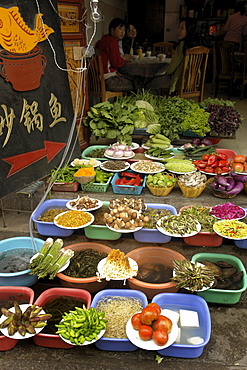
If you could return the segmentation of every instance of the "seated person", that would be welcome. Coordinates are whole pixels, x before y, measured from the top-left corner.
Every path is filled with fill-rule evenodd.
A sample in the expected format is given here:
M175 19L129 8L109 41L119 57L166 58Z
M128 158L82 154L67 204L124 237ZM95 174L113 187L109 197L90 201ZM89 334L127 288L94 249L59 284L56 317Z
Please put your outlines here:
M135 40L137 33L136 29L133 25L129 23L126 27L126 34L123 39L122 41L123 49L124 54L131 54L129 55L137 54L138 44Z
M126 60L130 60L130 55L125 55L121 56L120 54L118 41L123 39L125 32L125 21L119 18L114 18L110 23L108 29L108 34L103 35L101 39L96 43L95 48L97 54L98 51L101 55L103 67L106 90L111 91L133 91L133 86L132 82L118 73L117 69L123 66Z
M145 87L155 94L159 93L160 89L164 88L165 89L169 88L169 94L170 94L176 91L182 70L183 62L184 55L186 50L195 46L199 45L197 38L197 27L195 19L190 17L181 19L179 23L178 34L178 43L176 47L175 51L170 64L167 69L164 75L155 77L147 83Z

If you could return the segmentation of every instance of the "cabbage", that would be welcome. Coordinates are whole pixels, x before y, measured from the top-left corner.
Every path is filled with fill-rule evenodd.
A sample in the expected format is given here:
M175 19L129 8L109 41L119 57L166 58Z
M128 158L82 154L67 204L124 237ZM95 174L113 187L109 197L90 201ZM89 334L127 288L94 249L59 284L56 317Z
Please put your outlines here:
M210 213L216 217L222 219L230 219L228 220L234 219L241 218L245 216L245 211L244 209L229 202L224 204L223 204L212 207Z
M154 109L152 105L146 101L142 100L138 100L137 99L136 104L138 108L142 108L152 111L154 111Z
M156 134L161 132L161 125L157 123L156 124L152 124L148 125L146 132L150 134Z

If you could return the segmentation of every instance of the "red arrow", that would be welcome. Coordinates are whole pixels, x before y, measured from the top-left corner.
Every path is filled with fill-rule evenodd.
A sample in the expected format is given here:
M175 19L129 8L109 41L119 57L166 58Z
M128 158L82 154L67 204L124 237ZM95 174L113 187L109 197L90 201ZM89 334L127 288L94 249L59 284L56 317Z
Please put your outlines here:
M21 170L36 162L44 157L47 157L47 161L49 162L61 151L64 146L66 146L66 143L60 143L56 142L44 141L44 146L46 146L42 149L39 149L34 151L21 154L11 157L3 159L5 161L10 164L11 164L11 168L7 176L7 178L12 175Z

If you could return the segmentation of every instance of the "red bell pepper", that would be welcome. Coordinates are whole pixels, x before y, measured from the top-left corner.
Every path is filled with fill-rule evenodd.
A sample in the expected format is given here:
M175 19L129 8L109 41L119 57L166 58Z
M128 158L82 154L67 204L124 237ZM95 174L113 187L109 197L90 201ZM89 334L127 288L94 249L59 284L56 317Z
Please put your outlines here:
M217 159L217 156L215 154L211 154L209 158L207 164L209 165L207 166L211 166Z
M219 159L219 167L229 166L228 165L228 161L226 160L221 159L220 161Z
M136 179L132 178L132 179L126 181L126 185L130 185L131 186L135 185Z
M125 177L134 178L135 178L139 175L129 172L123 172L122 171L121 176Z
M217 174L222 174L223 172L221 167L216 167L215 169L214 167L214 172Z
M205 167L203 171L207 173L214 173L214 169L210 167L206 167L206 169Z
M123 177L120 181L120 185L125 185L128 180L127 181L126 177Z
M115 185L120 185L121 181L121 179L119 177L116 181Z
M218 153L218 159L227 160L228 158L228 156L226 154L222 153Z
M217 160L213 162L209 167L214 168L218 167L219 165L219 161Z
M209 159L210 155L211 154L207 153L203 155L202 156L202 160L206 160L207 161Z
M135 181L135 185L137 186L141 186L141 184L143 180L140 175L139 173L136 177Z

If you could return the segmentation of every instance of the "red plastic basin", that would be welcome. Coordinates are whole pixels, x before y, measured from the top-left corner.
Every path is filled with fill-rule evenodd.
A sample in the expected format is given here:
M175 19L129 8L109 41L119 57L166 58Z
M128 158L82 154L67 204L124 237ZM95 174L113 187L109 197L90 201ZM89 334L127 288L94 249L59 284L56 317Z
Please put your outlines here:
M6 308L10 308L14 305L14 301L16 301L21 304L24 303L32 304L34 299L34 292L31 288L19 286L1 286L0 289L0 300L3 301L7 300L5 301L13 302L13 304L9 304ZM6 351L11 349L17 344L19 340L17 339L12 339L2 335L0 335L0 351Z
M78 298L82 299L86 301L86 308L89 308L91 304L91 295L88 291L81 289L57 287L58 288L51 288L46 290L42 293L40 295L35 302L36 305L43 307L50 301L57 298L61 297L65 298L66 297L74 298L74 299ZM67 343L61 339L59 335L42 333L42 330L40 333L36 334L33 338L35 344L39 346L45 347L58 348L70 348L75 347Z

